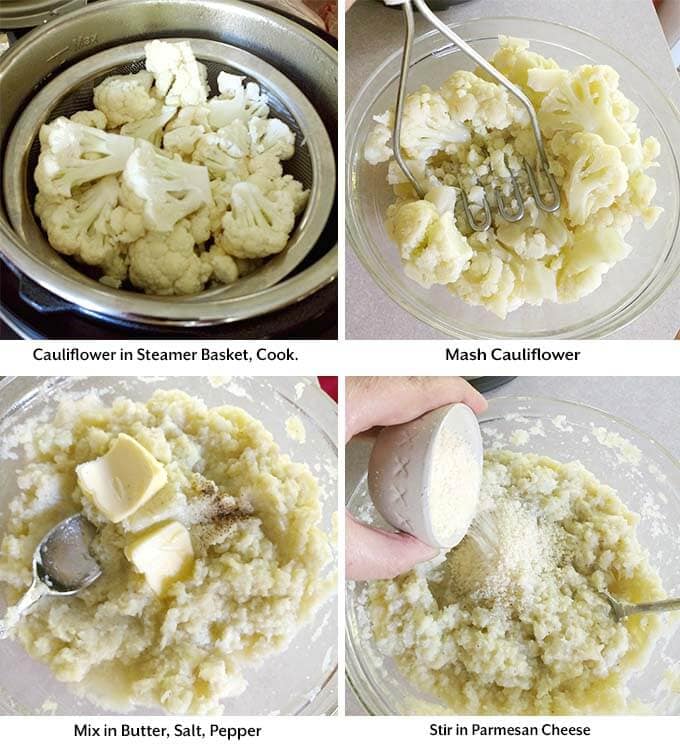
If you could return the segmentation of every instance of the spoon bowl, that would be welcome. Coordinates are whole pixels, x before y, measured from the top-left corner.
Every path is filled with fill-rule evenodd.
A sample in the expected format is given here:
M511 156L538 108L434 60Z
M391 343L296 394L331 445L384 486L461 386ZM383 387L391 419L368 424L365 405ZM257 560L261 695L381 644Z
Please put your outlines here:
M33 579L30 587L17 604L8 609L4 619L0 620L0 639L7 637L25 612L44 596L71 596L78 593L98 579L102 573L101 567L91 552L91 545L97 529L80 513L65 519L50 530L37 546L33 558Z

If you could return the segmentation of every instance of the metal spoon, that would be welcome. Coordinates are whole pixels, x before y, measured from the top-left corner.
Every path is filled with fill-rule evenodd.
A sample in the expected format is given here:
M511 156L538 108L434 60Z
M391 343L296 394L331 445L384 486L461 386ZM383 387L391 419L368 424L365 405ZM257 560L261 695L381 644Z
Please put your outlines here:
M102 572L101 567L91 553L89 548L97 529L81 514L77 514L62 521L48 532L36 548L33 558L33 580L28 590L16 605L8 609L4 619L0 621L0 639L7 637L10 631L18 622L22 614L44 596L70 596L78 593L98 579Z
M617 599L606 592L601 592L601 595L606 599L610 606L612 614L616 622L618 622L636 613L651 612L662 612L680 609L680 598L675 598L651 602L633 604L622 602Z

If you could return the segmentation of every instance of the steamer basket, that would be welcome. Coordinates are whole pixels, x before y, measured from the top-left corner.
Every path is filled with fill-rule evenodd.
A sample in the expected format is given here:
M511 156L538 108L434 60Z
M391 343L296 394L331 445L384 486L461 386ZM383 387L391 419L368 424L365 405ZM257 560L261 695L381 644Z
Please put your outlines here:
M10 265L36 283L88 313L106 319L164 326L201 326L238 321L274 311L305 298L335 277L337 269L336 234L329 245L328 232L335 199L335 155L327 132L337 125L336 79L337 69L336 53L325 42L296 23L263 8L239 2L193 2L177 0L112 0L74 12L25 37L0 63L0 85L5 106L0 125L4 179L3 193L8 222L0 216L0 248ZM220 71L234 72L258 83L266 94L273 114L286 122L296 135L296 155L283 168L311 190L308 205L298 222L286 249L251 274L228 286L219 286L192 296L150 296L137 291L108 289L50 247L32 208L36 190L32 176L38 156L37 135L41 124L92 106L92 88L109 75L142 70L144 43L155 37L189 40L197 58L208 67L211 95L217 94L216 79Z

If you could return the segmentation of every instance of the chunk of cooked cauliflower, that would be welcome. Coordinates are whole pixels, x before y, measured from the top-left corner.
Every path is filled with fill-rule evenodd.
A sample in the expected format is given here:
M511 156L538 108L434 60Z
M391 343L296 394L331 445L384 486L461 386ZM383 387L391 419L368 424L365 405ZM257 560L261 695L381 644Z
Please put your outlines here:
M40 192L47 196L71 197L73 188L106 176L122 172L135 146L133 138L110 133L60 117L48 124L42 126L39 134L41 150L34 177Z
M252 181L243 181L235 185L231 192L230 208L225 214L222 221L222 231L217 244L231 256L248 258L268 256L282 251L285 247L295 222L294 201L289 191L277 189L267 192L262 186Z
M205 66L197 61L188 42L173 43L160 40L153 40L145 46L146 69L153 74L156 90L164 100L165 104L171 106L196 106L206 103L208 98L207 73Z
M133 74L110 76L95 87L93 97L95 107L104 114L109 127L114 128L150 117L159 110L161 104L152 93L153 75L146 70Z
M181 220L167 233L153 231L129 245L129 274L132 284L148 293L166 296L173 295L186 295L200 292L212 274L212 266L202 255L196 252L196 242L188 220Z
M211 203L211 197L208 170L203 166L188 164L179 159L171 159L163 155L146 142L140 143L130 156L125 166L123 177L123 184L144 202L144 216L150 229L163 232L170 231L178 221L205 205Z
M440 189L427 194L424 200L406 202L396 205L391 215L388 228L393 239L397 243L406 274L422 287L429 288L435 284L445 285L456 281L473 255L473 250L456 226L454 218L455 191L451 189Z
M208 104L209 112L209 121L212 127L218 129L236 120L247 122L253 117L267 118L269 114L266 95L262 93L259 86L252 81L244 83L244 77L222 72L218 76L218 87L220 95L211 99Z

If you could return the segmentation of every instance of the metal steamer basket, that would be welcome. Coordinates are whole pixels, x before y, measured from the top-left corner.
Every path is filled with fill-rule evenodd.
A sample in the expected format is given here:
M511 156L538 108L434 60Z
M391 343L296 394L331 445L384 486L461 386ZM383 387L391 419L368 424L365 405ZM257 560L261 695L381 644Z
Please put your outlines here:
M111 0L77 10L24 37L0 61L0 87L4 96L0 125L0 157L3 167L3 205L0 214L0 251L13 271L29 281L39 307L50 309L41 299L43 291L77 313L114 323L163 329L198 328L253 319L299 303L334 280L337 272L337 232L334 214L336 195L336 157L328 132L335 134L337 123L337 53L328 43L295 21L264 8L232 0L198 2L194 0ZM191 296L150 296L134 291L108 288L50 248L32 208L36 191L32 176L39 151L37 136L42 123L92 107L92 88L108 76L142 69L144 43L152 38L189 39L197 58L207 66L212 94L217 93L216 81L219 71L234 72L258 83L267 95L272 114L286 122L296 135L296 154L284 168L310 190L309 202L284 250L253 273L228 286L219 286Z

